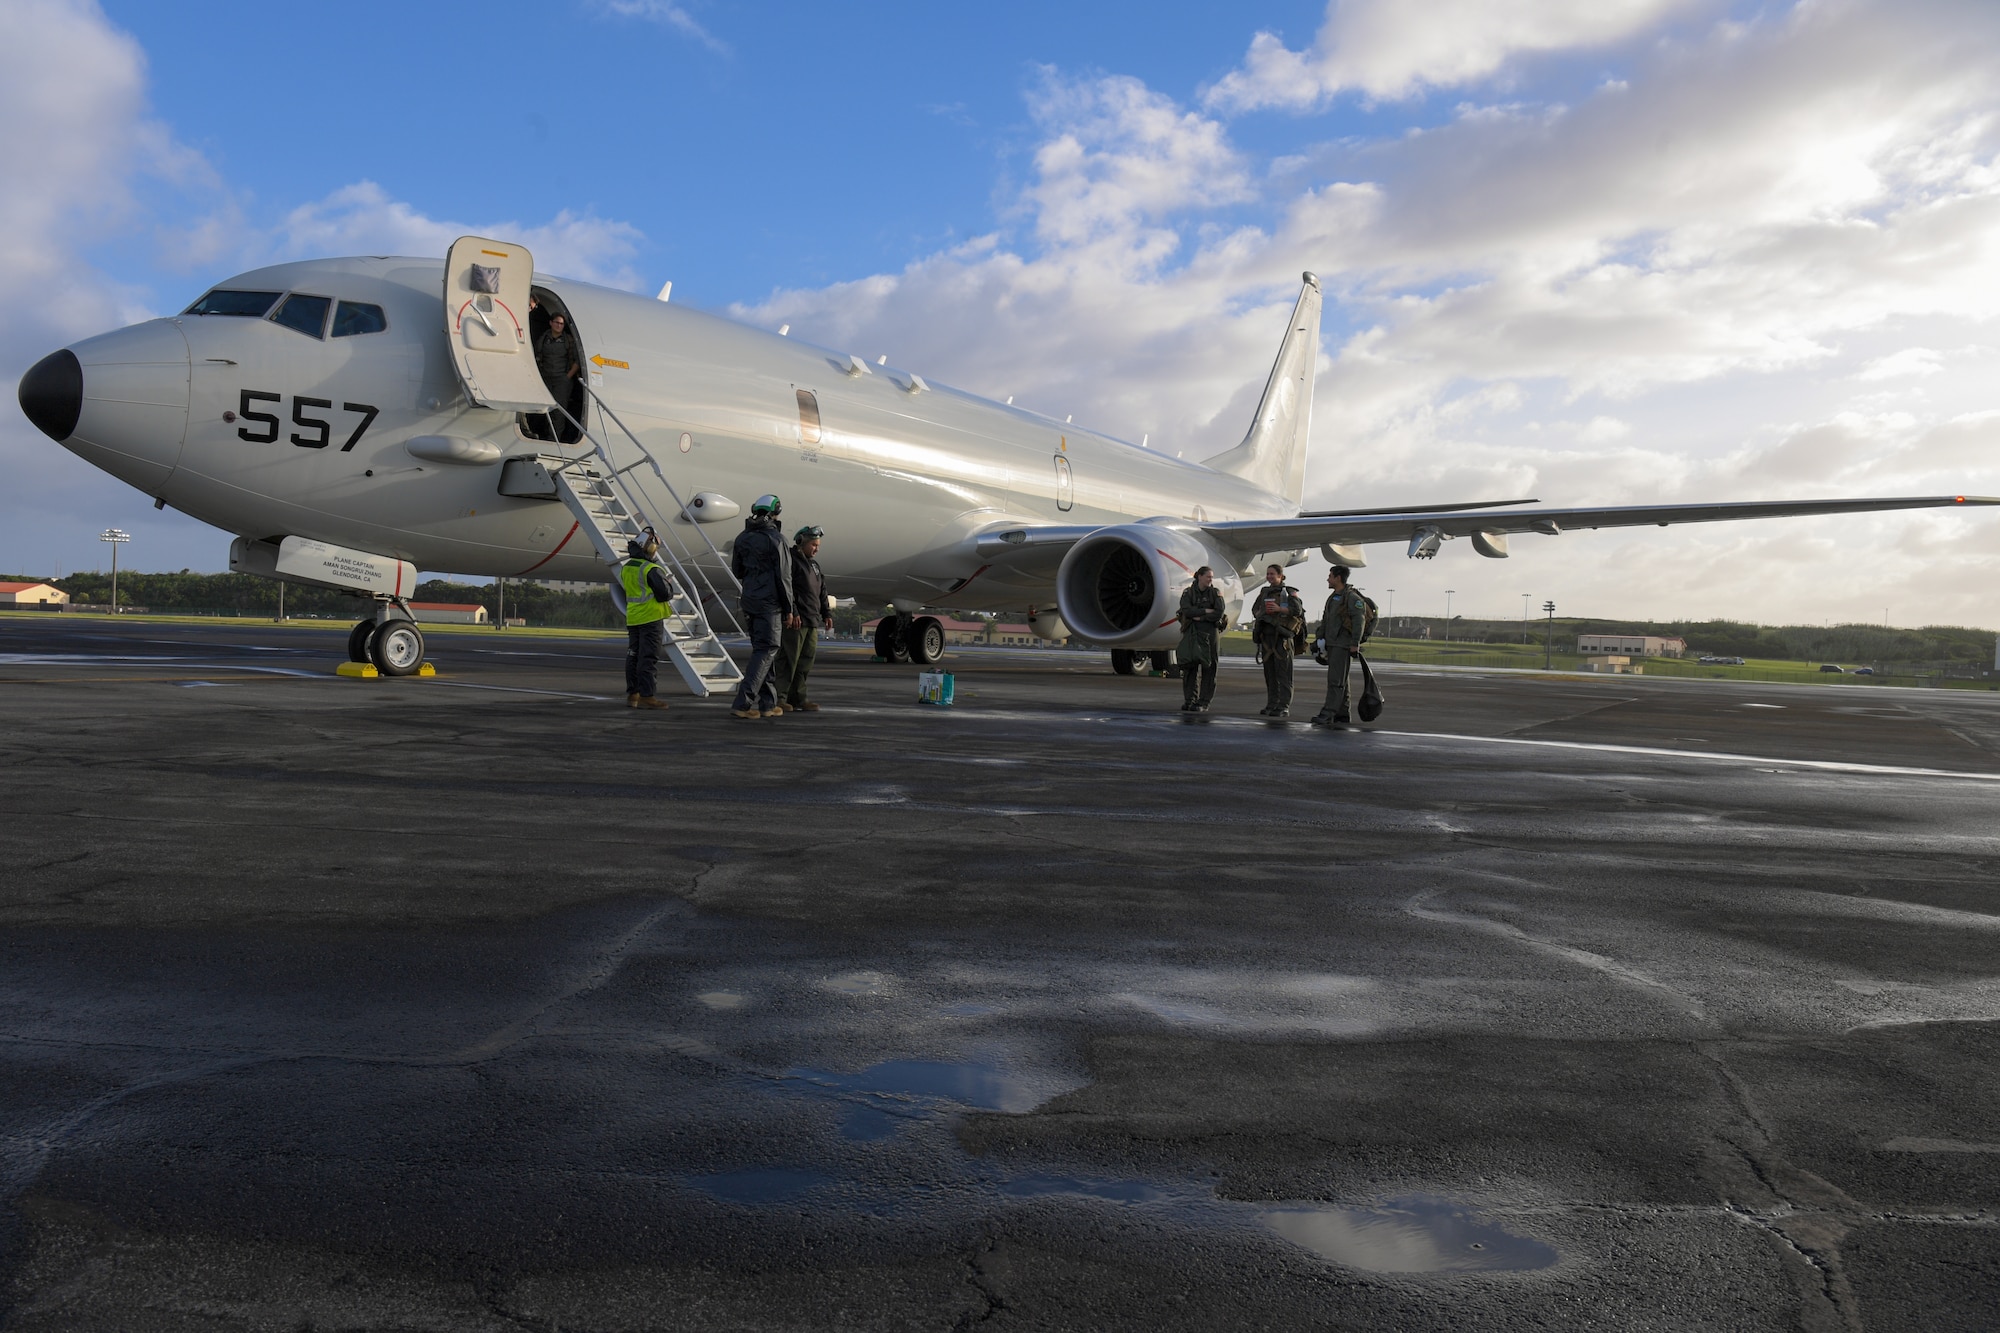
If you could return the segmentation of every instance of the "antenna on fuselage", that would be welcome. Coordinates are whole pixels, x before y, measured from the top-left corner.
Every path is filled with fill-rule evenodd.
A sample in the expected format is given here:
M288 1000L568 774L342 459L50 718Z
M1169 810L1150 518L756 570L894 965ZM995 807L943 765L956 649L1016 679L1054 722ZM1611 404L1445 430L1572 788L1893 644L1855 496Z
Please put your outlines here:
M662 302L669 302L673 283L670 279L663 286L658 294L657 299Z

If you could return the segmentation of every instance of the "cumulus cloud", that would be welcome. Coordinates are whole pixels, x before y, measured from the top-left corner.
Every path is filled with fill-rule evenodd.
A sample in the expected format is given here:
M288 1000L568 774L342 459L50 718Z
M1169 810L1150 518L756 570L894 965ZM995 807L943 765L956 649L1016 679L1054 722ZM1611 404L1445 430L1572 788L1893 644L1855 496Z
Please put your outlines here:
M1663 18L1700 6L1702 0L1516 0L1503 4L1485 0L1431 0L1418 6L1398 0L1330 0L1323 25L1309 49L1294 52L1280 36L1264 30L1255 36L1242 64L1207 90L1204 101L1213 108L1237 110L1271 107L1306 109L1318 107L1340 93L1354 91L1374 98L1399 99L1430 89L1461 86L1490 77L1519 56L1605 46L1655 27Z
M780 292L740 314L870 354L882 350L950 380L1198 457L1233 444L1248 418L1302 268L1319 271L1329 293L1326 361L1320 379L1307 498L1314 506L1536 495L1561 503L2000 488L1990 421L1949 404L1978 398L1979 363L1925 355L1945 337L1973 341L2000 313L2000 100L1988 76L2000 56L2000 12L1987 5L1818 0L1634 44L1629 72L1577 101L1468 104L1442 126L1374 139L1303 145L1263 162L1233 144L1225 124L1124 79L1057 81L1032 96L1043 144L1018 204L1032 224L830 289ZM1827 569L1867 556L1908 589L1896 599L1990 620L1971 588L2000 574L2000 523L1932 515L1599 537L1589 563L1523 542L1508 570L1629 610L1783 614L1783 607L1828 603ZM1624 27L1549 5L1488 52L1654 36L1699 6L1604 6ZM1376 92L1476 77L1475 69L1379 53L1418 49L1379 44L1360 86ZM1919 375L1937 402L1888 412L1859 399L1894 376ZM1697 607L1677 563L1629 556L1668 541L1708 583ZM1916 532L1952 534L1950 579L1937 579ZM1332 31L1362 33L1372 6L1334 6ZM1393 574L1411 589L1443 584L1443 561Z

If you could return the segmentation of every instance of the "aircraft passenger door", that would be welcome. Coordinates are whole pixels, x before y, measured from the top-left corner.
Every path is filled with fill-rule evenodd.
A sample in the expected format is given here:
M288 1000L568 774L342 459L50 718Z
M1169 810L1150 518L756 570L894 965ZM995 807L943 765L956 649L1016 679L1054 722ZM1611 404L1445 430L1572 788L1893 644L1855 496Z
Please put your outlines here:
M444 299L448 338L455 364L469 398L484 407L513 412L547 412L555 405L540 377L528 325L533 259L526 247L479 237L462 237L452 245L446 260Z

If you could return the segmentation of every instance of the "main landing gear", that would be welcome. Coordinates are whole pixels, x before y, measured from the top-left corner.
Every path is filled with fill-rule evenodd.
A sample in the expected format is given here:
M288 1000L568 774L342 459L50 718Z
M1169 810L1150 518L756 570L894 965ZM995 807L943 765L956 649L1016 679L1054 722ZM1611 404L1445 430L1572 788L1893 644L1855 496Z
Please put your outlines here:
M348 661L373 664L384 676L409 676L418 674L423 664L425 645L421 631L405 609L393 603L379 603L374 615L357 623L350 632L348 643Z
M1113 670L1117 674L1125 676L1140 675L1163 676L1175 675L1172 650L1142 650L1112 649L1111 653Z
M883 617L877 626L875 641L876 655L884 662L934 664L942 658L945 645L943 626L935 617L896 614Z

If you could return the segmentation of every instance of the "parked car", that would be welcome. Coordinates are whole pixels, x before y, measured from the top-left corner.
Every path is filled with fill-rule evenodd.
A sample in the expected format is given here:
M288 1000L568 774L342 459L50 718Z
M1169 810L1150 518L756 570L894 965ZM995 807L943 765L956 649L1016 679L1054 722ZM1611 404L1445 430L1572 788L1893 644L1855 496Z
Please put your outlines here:
M1843 674L1844 670L1841 666L1833 664L1821 664L1818 669L1822 673Z
M1874 668L1865 666L1854 668L1851 674L1867 676L1874 676L1876 672Z

